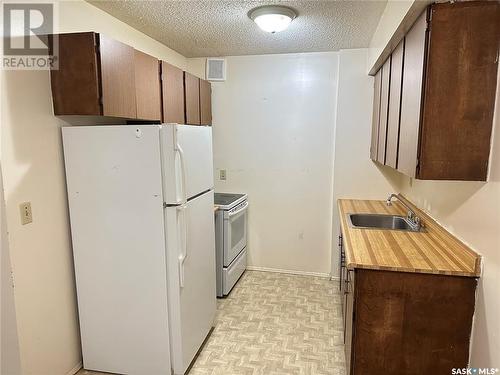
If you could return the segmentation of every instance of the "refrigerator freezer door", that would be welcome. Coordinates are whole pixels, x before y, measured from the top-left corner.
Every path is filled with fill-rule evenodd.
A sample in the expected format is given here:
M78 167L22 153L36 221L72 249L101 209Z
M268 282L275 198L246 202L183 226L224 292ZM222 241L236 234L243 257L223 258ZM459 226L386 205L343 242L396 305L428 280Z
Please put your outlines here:
M213 168L212 145L212 131L211 127L168 124L162 126L161 137L164 184L164 199L167 204L179 204L201 193L213 188Z
M209 191L191 200L184 207L167 207L165 211L167 236L167 253L169 300L169 315L170 323L172 367L175 375L184 374L211 329L215 317L216 305L215 255L214 240L213 191Z
M76 281L84 368L112 373L133 374L168 374L170 370L166 259L159 135L160 126L115 126L66 127L62 129Z

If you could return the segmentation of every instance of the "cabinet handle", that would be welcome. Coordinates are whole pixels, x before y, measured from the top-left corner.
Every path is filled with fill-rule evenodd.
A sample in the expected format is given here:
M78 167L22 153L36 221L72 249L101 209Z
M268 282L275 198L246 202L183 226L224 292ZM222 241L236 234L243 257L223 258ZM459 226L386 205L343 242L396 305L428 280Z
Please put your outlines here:
M347 270L346 281L346 294L348 294L352 292L351 287L352 281L350 280L351 276L351 272L354 272L351 270Z

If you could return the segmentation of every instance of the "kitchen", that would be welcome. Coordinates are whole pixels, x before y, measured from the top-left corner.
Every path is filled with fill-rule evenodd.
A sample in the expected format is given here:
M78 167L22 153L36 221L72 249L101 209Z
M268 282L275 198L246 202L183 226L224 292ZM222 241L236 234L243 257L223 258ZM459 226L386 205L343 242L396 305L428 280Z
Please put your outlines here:
M430 2L283 2L297 13L287 30L273 34L260 30L248 13L263 3L197 3L198 15L191 14L192 4L184 2L62 2L57 2L58 33L89 33L119 42L188 74L199 87L210 81L211 105L203 108L211 110L211 128L213 155L213 186L216 193L239 193L248 195L247 269L228 297L217 299L218 311L214 326L190 373L241 373L250 360L255 373L343 373L346 365L343 300L346 282L339 292L341 251L337 245L341 233L351 274L356 273L354 288L362 288L364 266L371 253L351 233L365 233L377 260L389 267L392 261L400 268L410 262L403 275L443 273L455 280L478 282L446 300L456 302L456 315L441 307L430 311L456 316L452 324L458 324L458 306L469 306L461 326L460 351L443 350L449 343L438 342L441 359L453 352L461 359L449 367L498 368L498 312L499 176L498 97L497 60L468 80L466 90L460 90L460 80L446 72L431 48L443 40L419 45L429 52L427 61L409 58L410 44L426 33L410 33ZM123 125L144 135L153 125L142 124L134 114L109 116L99 112L92 115L59 114L53 82L48 71L2 70L2 178L3 182L2 233L2 374L74 374L82 368L81 316L78 292L78 263L73 264L75 244L69 187L61 129L77 130L80 125ZM461 99L443 101L431 112L422 111L425 145L430 147L428 160L422 151L418 170L412 153L396 153L398 165L414 165L401 173L390 162L391 144L392 124L399 124L399 151L410 144L404 116L418 120L418 106L405 106L409 95L394 96L398 62L402 68L400 89L406 94L404 79L410 63L424 65L431 62L440 70L424 91L436 83L439 89L424 93L428 101L441 90L456 90ZM394 346L405 342L395 320L399 301L387 302L381 325L391 328L380 347L386 348L385 356L373 345L354 356L354 373L367 373L362 366L371 365L371 373L426 373L430 367L392 368L403 363ZM399 193L423 223L424 232L355 229L345 216L356 212L353 201L378 200L374 213L406 215L408 210L395 198L389 207L385 202L390 193ZM457 109L457 102L474 107L465 126L457 115L445 121L467 127L479 120L482 127L454 132L445 127L433 133L431 118L452 115L445 108ZM483 21L480 49L466 43L465 51L498 57L498 23ZM451 163L459 150L462 163L479 161L479 166L440 168L449 175L434 176L436 168L426 169L441 144L449 151L443 157ZM206 79L207 56L225 61L225 82ZM401 245L406 260L395 250L396 261L376 252L388 244L376 236L381 233ZM408 366L425 366L424 348L435 342L427 331L416 350L423 354ZM32 223L21 225L19 209L24 202L31 202ZM272 335L285 346L288 332L291 352L272 351ZM107 61L113 73L130 60L112 58ZM369 332L374 325L356 315L354 323L366 323L356 332ZM125 89L108 93L125 93L133 72L118 78ZM141 103L158 112L168 113L150 100ZM201 124L202 115L198 118L166 122ZM309 354L308 335L319 344ZM407 246L414 239L427 238L428 243ZM470 29L477 32L478 18L470 18ZM498 5L487 18L498 21ZM379 362L363 355L369 352L378 353ZM454 40L447 53L460 50ZM129 111L139 103L127 103L122 109ZM146 341L137 346L151 354ZM436 329L430 316L422 322ZM104 95L96 110L108 103ZM71 89L60 97L71 100ZM159 12L172 23L153 16ZM326 337L313 336L324 328ZM128 352L127 362L138 364ZM377 307L372 288L371 306ZM406 252L421 254L413 260ZM369 346L370 339L356 343ZM365 214L367 203L359 203ZM79 80L89 71L83 68ZM386 134L387 140L372 134ZM100 154L97 149L89 157Z

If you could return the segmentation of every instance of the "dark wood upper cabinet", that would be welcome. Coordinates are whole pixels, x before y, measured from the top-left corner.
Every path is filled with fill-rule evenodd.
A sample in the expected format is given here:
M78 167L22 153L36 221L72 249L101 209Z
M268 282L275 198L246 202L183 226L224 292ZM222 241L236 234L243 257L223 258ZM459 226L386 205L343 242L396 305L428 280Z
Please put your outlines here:
M399 104L397 97L400 76L399 69L402 47L397 47L392 56L393 61L388 112L388 124L386 148L382 151L384 129L383 116L385 63L382 69L382 89L377 160L382 163L382 154L386 164L409 176L427 180L470 180L485 181L487 176L497 81L498 49L500 38L500 1L466 1L462 2L432 4L417 20L405 37L402 56L403 62L401 91ZM399 110L399 143L395 140Z
M210 83L145 53L98 33L86 32L82 33L59 34L59 70L51 70L51 80L54 114L63 115L107 116L128 119L170 123L201 125L210 125L212 121L211 98L211 87ZM49 39L52 43L55 36L51 35Z
M161 64L162 70L161 74L162 80L162 91L163 113L163 123L174 123L183 124L185 123L184 92L183 72L182 70L163 61Z
M388 111L387 129L386 152L385 164L393 168L397 168L397 163L399 139L400 111L401 92L402 82L403 65L404 39L397 47L392 54L391 61L390 86L389 91L390 93Z
M137 109L137 118L144 119L161 121L161 93L159 69L159 61L154 57L139 51L135 50L134 55L136 105Z
M51 72L51 82L54 111L55 115L102 115L100 76L99 69L100 63L98 54L96 53L98 46L98 35L94 33L75 33L71 34L62 34L58 35L59 41L59 69Z
M429 39L425 77L425 86L421 130L419 164L417 174L420 179L486 180L487 175L495 100L500 37L500 1L479 1L436 4L431 5L429 17Z
M205 80L200 79L200 121L201 125L211 125L212 123L211 95L211 83Z
M370 153L370 158L375 161L377 160L378 143L379 127L380 116L381 82L382 71L381 69L375 74L374 85L374 93L373 106L372 125L371 142Z
M185 109L185 119L186 124L196 125L200 125L200 79L190 73L184 72L184 87Z
M132 47L97 33L87 32L81 33L59 34L59 69L51 71L51 79L54 111L54 115L77 115L106 116L130 119L151 120L161 120L158 62L155 58L134 50Z
M398 163L397 169L403 173L411 177L415 177L416 175L418 144L423 78L425 54L427 37L426 33L427 25L427 12L424 12L412 27L405 38L404 60L402 90L400 122L400 133Z
M99 48L102 95L103 115L108 116L130 118L137 118L135 86L134 55L134 49L127 45L99 34Z
M384 64L382 68L381 83L380 117L379 124L378 144L377 157L377 161L381 163L381 164L385 164L386 151L387 131L387 126L389 103L389 97L390 93L389 90L390 84L391 62L391 58L389 58Z

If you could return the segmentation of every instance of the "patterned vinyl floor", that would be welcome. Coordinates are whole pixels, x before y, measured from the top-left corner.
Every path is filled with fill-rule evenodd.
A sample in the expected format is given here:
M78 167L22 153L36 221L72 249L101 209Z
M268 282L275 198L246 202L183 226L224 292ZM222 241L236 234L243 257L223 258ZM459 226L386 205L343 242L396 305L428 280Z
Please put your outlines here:
M218 300L218 307L215 328L199 354L188 375L345 375L345 366L340 295L338 291L338 283L323 278L299 276L265 272L247 271L227 298ZM77 375L92 375L92 372L83 370Z

